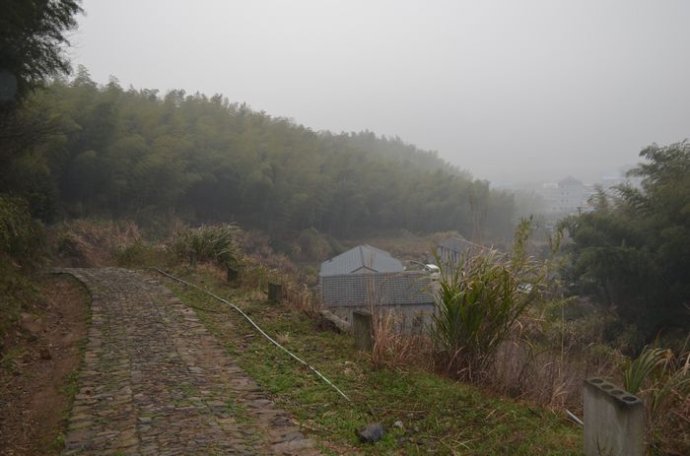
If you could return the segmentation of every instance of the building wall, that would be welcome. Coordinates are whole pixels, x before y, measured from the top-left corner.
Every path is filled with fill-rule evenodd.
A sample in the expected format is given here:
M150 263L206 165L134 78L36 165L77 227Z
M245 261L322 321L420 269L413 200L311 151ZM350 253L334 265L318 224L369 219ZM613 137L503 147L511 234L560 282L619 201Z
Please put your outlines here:
M396 331L411 334L420 334L427 330L433 323L433 318L436 308L435 304L424 304L420 305L409 305L399 306L389 305L367 306L343 306L329 307L328 310L343 319L351 323L353 312L357 310L370 312L377 318L385 318L391 324Z
M392 314L398 325L407 332L414 331L421 331L422 327L430 322L435 308L431 279L426 272L416 272L352 274L322 277L320 282L322 303L324 308L351 322L353 310L365 310L377 315Z
M340 307L368 305L399 305L430 304L434 302L432 294L430 277L427 273L419 271L413 272L350 274L327 276L321 276L320 281L322 302L325 307Z

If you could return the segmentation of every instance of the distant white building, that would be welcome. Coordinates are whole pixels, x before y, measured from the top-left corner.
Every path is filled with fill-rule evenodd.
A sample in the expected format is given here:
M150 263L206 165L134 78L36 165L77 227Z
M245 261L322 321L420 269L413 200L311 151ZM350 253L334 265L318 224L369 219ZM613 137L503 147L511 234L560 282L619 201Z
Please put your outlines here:
M593 188L584 184L580 181L570 176L556 183L549 183L542 186L541 194L546 204L545 210L547 214L558 215L566 215L579 213L589 210L588 200L594 192Z

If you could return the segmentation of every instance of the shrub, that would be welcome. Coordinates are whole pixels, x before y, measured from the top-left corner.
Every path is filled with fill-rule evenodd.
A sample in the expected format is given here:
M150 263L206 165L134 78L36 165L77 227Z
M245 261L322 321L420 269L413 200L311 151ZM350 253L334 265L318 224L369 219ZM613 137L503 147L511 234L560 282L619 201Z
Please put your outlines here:
M17 321L20 315L38 296L38 290L31 278L31 274L26 274L19 268L7 261L0 258L0 354L4 351L3 344L7 330Z
M118 262L122 251L135 244L142 242L142 235L137 224L129 220L110 220L90 218L91 219L74 219L51 228L52 241L57 259L60 264L76 267L99 267L113 264Z
M374 342L371 355L373 365L377 367L386 367L393 368L413 366L423 369L429 369L433 367L431 361L432 343L427 335L406 331L407 324L405 316L388 311L373 312L373 330Z
M684 352L676 357L671 350L666 349L646 347L637 358L631 361L623 373L624 387L629 391L643 398L646 406L650 444L655 454L687 454L690 449L690 433L687 424L690 419L690 352Z
M7 328L15 321L25 306L35 298L36 291L30 278L30 273L42 257L44 244L44 235L42 227L31 218L26 201L22 199L0 194L0 352L4 351L2 345Z
M16 263L26 265L35 263L40 256L44 242L44 234L41 226L32 219L26 201L22 199L6 195L0 195L0 254L9 257Z
M322 260L328 257L331 252L331 247L328 240L328 237L320 233L313 227L301 231L297 238L296 244L298 256L307 260Z
M212 262L223 268L238 268L240 261L239 249L234 241L240 230L233 224L203 226L178 233L172 244L173 251L178 255L188 259L190 263L194 265L200 261L207 261Z
M518 227L513 255L502 255L495 251L464 259L459 265L443 266L439 284L438 311L434 318L432 334L436 347L437 360L451 376L470 380L477 379L488 370L499 346L507 338L514 323L536 296L543 281L539 275L537 265L526 257L524 248L526 238L529 233L529 222L524 222Z
M177 260L169 251L156 244L150 244L138 239L133 242L125 246L119 248L115 253L115 260L118 265L126 267L153 267L168 264Z

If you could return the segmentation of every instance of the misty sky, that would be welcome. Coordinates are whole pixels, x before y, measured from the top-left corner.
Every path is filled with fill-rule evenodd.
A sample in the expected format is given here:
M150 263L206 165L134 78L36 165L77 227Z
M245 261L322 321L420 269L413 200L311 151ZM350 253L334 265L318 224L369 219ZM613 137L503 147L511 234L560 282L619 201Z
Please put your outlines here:
M690 1L678 0L519 0L492 1L332 0L116 0L84 0L85 15L72 39L72 62L85 65L96 82L106 83L113 74L123 87L173 89L222 95L276 116L288 117L315 130L348 131L370 130L382 135L397 136L424 149L437 150L440 156L479 177L498 183L556 179L571 175L587 181L616 172L624 165L637 163L639 150L653 141L663 145L690 137Z

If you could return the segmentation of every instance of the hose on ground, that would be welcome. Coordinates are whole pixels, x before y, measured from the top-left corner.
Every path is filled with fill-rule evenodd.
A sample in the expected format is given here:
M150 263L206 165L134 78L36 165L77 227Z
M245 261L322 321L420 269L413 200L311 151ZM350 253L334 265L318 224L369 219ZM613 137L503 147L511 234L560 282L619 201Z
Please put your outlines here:
M221 302L226 304L239 313L243 317L262 335L274 345L286 353L298 362L311 370L316 375L328 385L336 391L347 401L351 403L351 399L327 378L316 369L287 349L271 337L248 316L244 311L234 304L207 290L199 286L174 276L158 268L151 268L151 269L168 278L198 290Z

